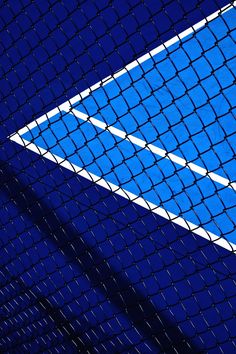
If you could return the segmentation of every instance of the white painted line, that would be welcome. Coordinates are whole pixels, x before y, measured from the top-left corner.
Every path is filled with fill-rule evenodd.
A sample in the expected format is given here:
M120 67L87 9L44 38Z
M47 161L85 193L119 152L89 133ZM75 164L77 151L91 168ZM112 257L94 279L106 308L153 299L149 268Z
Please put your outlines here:
M187 168L194 172L199 174L225 186L236 190L236 183L233 183L227 179L209 171L204 168L198 166L174 154L169 153L165 150L158 147L132 135L128 134L124 131L118 129L112 126L109 126L105 123L99 120L89 116L75 109L71 109L68 113L73 113L73 115L82 120L90 123L95 126L99 128L107 131L116 136L120 138L128 141L138 146L164 158L168 159L177 164Z
M228 241L222 237L220 237L174 214L136 195L114 184L109 182L102 178L93 174L82 168L81 168L58 156L53 154L49 151L37 146L36 145L25 140L19 135L15 134L15 135L11 137L11 140L19 144L36 153L41 155L49 160L54 162L67 169L93 182L106 189L119 195L156 214L178 225L191 232L200 236L209 241L213 242L218 245L232 252L236 252L236 245Z

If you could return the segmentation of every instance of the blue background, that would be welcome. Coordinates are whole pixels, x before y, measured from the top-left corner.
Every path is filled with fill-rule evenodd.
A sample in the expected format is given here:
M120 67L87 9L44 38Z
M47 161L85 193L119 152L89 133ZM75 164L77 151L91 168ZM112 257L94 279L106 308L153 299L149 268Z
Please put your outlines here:
M1 286L0 313L2 337L0 343L2 351L35 352L51 348L52 352L75 352L94 348L99 352L119 352L137 349L141 352L170 351L174 341L176 349L197 352L204 348L208 353L235 352L235 259L234 254L216 246L145 210L99 187L10 141L7 136L89 86L117 70L136 58L225 5L228 1L201 1L197 7L197 1L180 2L174 1L119 1L110 4L106 1L87 1L62 3L50 1L31 2L27 1L10 1L2 3L0 11L1 41L1 113L0 186L2 207L0 211L1 229L1 269L0 276Z

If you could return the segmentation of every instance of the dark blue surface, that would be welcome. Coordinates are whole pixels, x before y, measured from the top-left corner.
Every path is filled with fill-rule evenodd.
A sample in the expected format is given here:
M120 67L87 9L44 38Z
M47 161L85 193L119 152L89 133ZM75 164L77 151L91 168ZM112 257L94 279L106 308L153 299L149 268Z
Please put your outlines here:
M32 290L36 300L54 297L53 306L49 313L54 314L59 306L71 321L74 317L68 308L78 299L82 313L80 317L81 325L77 324L74 332L81 333L79 328L83 328L83 334L87 332L94 321L88 320L84 317L91 306L96 306L102 303L106 310L106 321L120 313L128 299L124 299L125 303L114 302L119 306L112 312L108 311L107 299L113 300L112 290L117 282L120 289L127 287L127 282L133 282L141 300L146 303L147 290L153 301L157 313L161 315L162 320L170 326L170 322L178 326L201 348L201 338L204 337L204 348L212 344L229 342L229 335L233 336L234 321L232 322L236 292L234 284L235 278L233 271L235 264L235 256L227 251L212 245L203 240L131 203L100 188L95 193L93 184L67 171L55 169L55 163L35 160L32 168L27 169L27 174L18 172L16 181L8 183L8 188L2 191L15 198L17 209L13 203L2 197L12 218L6 226L2 237L5 245L1 260L6 264L11 275L23 282L22 295L28 289ZM119 331L129 327L128 317L136 324L137 328L153 314L153 310L145 309L145 313L138 311L138 323L131 314L121 323ZM99 323L104 322L104 314L100 314L93 325L101 339L105 340L99 330ZM0 181L5 185L14 174L12 170L6 170ZM66 285L71 283L69 292L55 295L55 288L59 290ZM32 302L24 298L19 300L22 311ZM2 296L2 304L16 295L13 291ZM91 342L87 337L86 346L99 344L94 338ZM7 315L14 319L14 312L19 310L13 302L15 310ZM109 267L104 271L102 267L104 257ZM110 284L110 272L115 276L116 282ZM38 305L42 317L45 317L45 309ZM19 158L26 153L17 148L19 155L15 159ZM19 195L18 190L26 191L26 201L23 195ZM63 256L57 257L59 247L63 250ZM206 328L205 319L211 323L211 329ZM97 297L90 303L90 292ZM17 226L18 240L16 240L14 230ZM50 169L50 185L46 172ZM33 319L30 314L28 321L28 327ZM128 336L134 342L133 335L129 332ZM27 254L33 255L31 261L27 258ZM132 295L132 303L136 304L136 299ZM26 187L33 182L32 189ZM108 217L112 211L113 220ZM82 274L87 274L88 278L83 278ZM230 347L234 351L234 341ZM122 279L118 278L119 274L123 274ZM89 285L91 281L93 286L91 290ZM65 207L61 208L62 199ZM27 226L30 232L24 231ZM213 302L215 310L211 310ZM124 344L127 351L129 346ZM46 196L47 203L43 202ZM190 324L188 316L192 319ZM142 282L138 285L140 278Z
M2 115L1 138L1 197L2 207L0 211L1 229L1 317L2 336L1 345L4 350L12 350L36 352L40 349L55 348L59 351L76 352L72 339L77 336L76 345L81 351L90 348L124 351L130 350L132 342L140 352L158 351L158 344L149 338L147 323L151 323L152 332L159 334L159 341L164 347L166 338L158 330L160 325L155 315L159 316L175 342L183 334L191 339L199 350L203 348L210 353L235 352L235 312L236 300L234 255L203 240L133 204L26 150L5 138L16 130L139 56L227 3L223 1L203 1L200 7L196 6L197 0L166 5L167 13L160 10L164 2L154 1L145 1L146 6L138 1L118 1L108 8L107 1L84 1L77 10L77 2L70 1L64 5L55 2L41 1L36 3L11 1L1 7L1 74L1 109ZM181 10L184 6L189 15L184 17ZM136 305L142 302L143 310ZM97 16L98 6L102 12ZM150 16L154 18L153 22L148 21Z
M108 7L108 0L94 1L82 1L79 7L77 0L62 4L56 1L41 1L36 4L26 0L20 2L12 0L1 7L1 70L5 77L1 81L1 109L4 126L0 138L4 137L33 120L32 117L39 116L105 77L113 73L126 64L189 27L223 6L228 4L228 0L214 0L202 1L199 7L197 0L193 0L186 2L149 0L142 3L138 0L115 0L112 5Z

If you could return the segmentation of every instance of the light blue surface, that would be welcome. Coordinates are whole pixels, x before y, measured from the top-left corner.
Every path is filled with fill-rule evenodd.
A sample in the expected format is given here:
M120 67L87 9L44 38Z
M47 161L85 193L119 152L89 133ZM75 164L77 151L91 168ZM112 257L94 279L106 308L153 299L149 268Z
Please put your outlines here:
M236 10L232 9L197 32L197 34L186 37L181 43L176 44L108 84L94 92L80 103L76 104L77 109L118 128L154 144L181 157L231 180L235 179L235 170L232 159L236 149L236 138L234 134L236 129L235 111L229 110L236 105L236 89L233 84L236 74L236 62L234 58L236 51L236 33L234 29L236 21ZM227 59L227 66L223 63Z
M235 113L229 109L236 104L236 88L232 85L236 72L236 64L233 58L236 52L236 32L232 31L227 35L228 30L232 28L236 20L236 10L231 10L202 29L196 35L185 38L181 44L176 44L96 91L79 103L75 105L76 109L140 138L233 181L236 173L234 157L236 148L236 128ZM205 229L236 243L236 233L233 228L236 217L236 196L234 191L197 174L170 161L132 144L75 117L71 113L63 116L57 116L26 133L23 138L68 160L74 164L123 188ZM223 65L226 57L227 67Z

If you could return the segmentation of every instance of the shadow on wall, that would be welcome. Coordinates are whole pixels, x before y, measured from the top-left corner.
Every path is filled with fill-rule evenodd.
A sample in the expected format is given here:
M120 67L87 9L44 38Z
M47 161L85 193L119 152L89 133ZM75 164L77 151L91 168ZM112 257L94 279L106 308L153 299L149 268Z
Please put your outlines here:
M105 260L100 251L93 248L84 243L83 238L78 236L78 231L72 224L64 223L60 216L58 216L56 211L50 209L43 199L39 199L31 188L17 176L11 168L5 165L0 178L3 190L7 193L21 211L28 214L32 221L43 234L50 235L50 240L56 243L56 247L61 249L69 262L75 267L80 267L87 276L94 287L98 287L107 299L129 317L129 319L142 335L144 340L147 340L150 344L163 352L168 353L174 352L183 353L195 353L200 352L194 346L189 339L184 337L176 324L170 322L163 314L158 313L158 309L134 287L127 277L125 273L118 273L114 271ZM51 311L59 326L63 323L61 311L51 307L47 300L41 298L47 311ZM70 329L67 335L71 338L80 337L79 333L71 333Z

